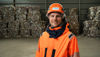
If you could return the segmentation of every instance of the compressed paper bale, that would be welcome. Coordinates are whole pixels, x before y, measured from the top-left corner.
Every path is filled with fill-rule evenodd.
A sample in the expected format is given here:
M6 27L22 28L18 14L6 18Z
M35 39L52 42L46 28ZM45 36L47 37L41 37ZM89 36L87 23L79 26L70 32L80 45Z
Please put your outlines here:
M0 11L1 11L3 15L7 15L10 16L14 15L15 11L15 9L11 7L0 7Z
M3 33L1 27L0 30L0 38L3 38Z
M9 22L8 24L8 28L14 28L14 22Z
M0 22L2 22L2 15L0 15Z
M40 36L40 31L38 30L33 30L31 31L32 33L32 37L37 38Z
M16 38L18 35L18 29L12 28L8 28L8 31L7 29L8 32L7 31L8 35L11 39L12 38Z
M69 22L69 26L71 31L76 34L78 35L79 33L79 24L78 20L78 16L77 12L78 14L78 9L77 8L73 8L69 10L70 14L69 12L69 16L66 20ZM67 20L67 19L68 19L69 20Z
M89 31L89 26L88 21L84 21L83 23L84 25L83 32L84 30L83 34L86 35L89 33L88 29Z
M99 25L94 22L95 21L90 20L89 21L85 21L84 24L84 29L83 27L84 35L86 35L90 37L96 37L98 34L98 30L99 30L97 25Z
M15 33L14 34L14 29L12 28L7 28L7 33L9 36L10 37L14 37Z
M96 13L95 18L92 20L99 21L100 21L100 11L99 9Z
M90 7L89 10L90 8L89 12L90 10L89 16L90 14L89 18L90 16L90 20L85 21L84 24L84 30L83 28L84 32L84 35L86 35L90 37L100 37L99 35L100 35L99 31L100 33L100 7L98 6L95 7ZM87 32L87 33L86 34L86 32Z
M1 32L0 33L4 33L3 34L3 36L7 38L8 37L24 37L22 38L26 37L30 37L32 35L35 37L41 36L39 35L41 34L43 30L42 31L43 27L42 25L44 25L40 22L41 20L41 15L39 9L40 8L31 7L27 8L29 7L20 7L10 8L12 7L8 8L10 7L6 8L7 7L0 9L0 12L3 14L0 14L0 17L2 21L1 22L0 26L0 30ZM1 30L2 29L7 29L5 30ZM7 10L8 9L10 10Z
M41 36L39 35L43 32L41 28L43 27L38 27L38 25L35 25L34 28L31 28L32 37L36 37L34 38Z
M0 29L2 29L3 23L4 22L0 22Z
M20 29L19 28L19 21L17 19L16 21L10 22L8 24L8 28Z
M97 37L100 37L100 21L98 21L98 23L96 27L97 29Z
M0 30L1 36L0 37L5 38L6 37L7 38L8 37L7 32L7 28L6 30L7 26L7 23L0 22Z
M83 32L84 30L84 35L86 35L90 34L90 32L89 28L92 27L93 23L92 25L93 21L91 20L87 20L89 21L84 21L83 25L84 24Z
M3 36L1 29L0 30L0 39L4 37Z
M2 22L0 22L0 29L2 29Z
M2 29L7 28L7 24L9 23L3 23L3 21L1 27Z
M94 19L96 13L96 9L98 8L94 7L90 7L89 10L89 19L92 19L90 20Z
M90 27L89 29L90 33L89 36L94 37L96 37L98 34L98 29L95 27Z
M35 30L37 30L38 29L36 25L34 25L36 26L32 25L31 24L30 29Z
M25 29L24 26L24 24L22 23L20 23L20 27L21 29Z
M30 28L30 24L27 22L22 22L24 23L20 23L20 28L29 29Z
M41 24L39 24L33 23L35 24L31 24L30 29L35 30L41 31L42 29L42 28Z
M14 29L17 31L17 34L16 38L21 38L21 29Z
M100 31L100 21L98 21L98 25L97 26Z
M34 7L33 8L29 8L28 11L28 18L27 16L28 20L31 20L32 22L36 22L34 21L39 22L41 19L41 15L39 10Z
M15 29L19 29L19 23L20 25L19 20L15 20L17 21L14 21L14 27Z
M36 38L37 34L36 35L37 31L32 29L31 30L31 34L33 35L30 35L34 38Z
M19 36L18 35L18 29L15 28L13 31L14 32L14 36L13 37Z
M71 8L69 11L69 15L76 15L78 13L78 9L76 8Z
M27 8L23 7L16 7L16 19L17 19L21 22L25 22L26 20L26 16L27 18L26 14L27 16Z
M24 22L24 25L25 29L29 29L30 25L28 22Z
M34 21L39 21L40 19L40 12L36 10L34 10L34 11L29 9L28 18L28 20L31 19L31 21L36 22Z
M35 8L31 8L31 6L28 10L28 15L27 20L30 24L30 30L32 30L32 36L37 37L35 36L39 36L41 31L42 31L42 26L40 20L41 22L41 16L40 11ZM37 31L38 34L36 34Z
M24 37L29 37L30 36L30 32L29 29L21 29L21 36Z
M16 19L17 19L21 22L27 21L26 20L26 15L22 14L20 15L16 15Z
M14 20L14 16L5 16L7 17L3 17L2 22L13 22Z
M11 7L0 7L1 15L2 13L2 18L3 22L8 22L14 20L14 13L15 15L14 11L15 12L13 8Z
M19 21L17 19L16 21L10 22L8 24L8 28L19 29Z
M93 28L93 27L96 28L98 24L98 22L95 22L93 20L84 21L84 29L82 29L87 32L87 31L93 31L93 30L90 30L90 28ZM90 32L88 34L91 34ZM98 29L97 29L98 30ZM87 33L86 33L87 34Z
M7 38L9 36L7 32L7 29L1 29L2 36L3 38Z
M25 7L16 7L16 14L25 14L26 16L27 12L27 8Z

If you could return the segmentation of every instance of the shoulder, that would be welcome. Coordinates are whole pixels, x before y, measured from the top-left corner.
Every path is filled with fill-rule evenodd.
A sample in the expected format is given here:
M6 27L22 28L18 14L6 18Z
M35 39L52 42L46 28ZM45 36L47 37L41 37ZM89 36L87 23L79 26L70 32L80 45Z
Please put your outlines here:
M67 35L70 40L75 37L76 37L73 33L69 31L67 34Z
M40 39L42 37L46 37L50 35L45 31L40 35Z
M45 31L41 34L43 35L47 35L49 34Z

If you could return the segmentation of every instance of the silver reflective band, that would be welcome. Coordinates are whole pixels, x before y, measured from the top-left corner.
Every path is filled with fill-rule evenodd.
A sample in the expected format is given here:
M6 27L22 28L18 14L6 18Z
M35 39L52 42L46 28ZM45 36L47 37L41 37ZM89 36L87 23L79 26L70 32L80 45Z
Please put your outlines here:
M57 7L53 7L52 10L59 10L59 8Z

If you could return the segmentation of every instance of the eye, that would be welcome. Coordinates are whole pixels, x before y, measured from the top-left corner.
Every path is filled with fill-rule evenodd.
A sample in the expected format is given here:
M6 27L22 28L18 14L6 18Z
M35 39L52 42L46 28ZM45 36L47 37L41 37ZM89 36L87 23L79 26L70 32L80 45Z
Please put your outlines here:
M55 16L58 17L62 17L59 15Z
M51 17L54 17L54 15L51 15Z

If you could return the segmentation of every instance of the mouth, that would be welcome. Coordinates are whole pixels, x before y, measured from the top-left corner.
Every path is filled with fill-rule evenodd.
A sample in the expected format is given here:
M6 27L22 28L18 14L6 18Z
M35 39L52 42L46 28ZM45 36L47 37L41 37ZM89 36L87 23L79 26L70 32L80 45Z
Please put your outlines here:
M57 24L57 22L54 22L54 24Z
M56 26L59 24L56 22L54 22L53 25Z
M52 23L57 24L59 23L55 21L55 22Z

